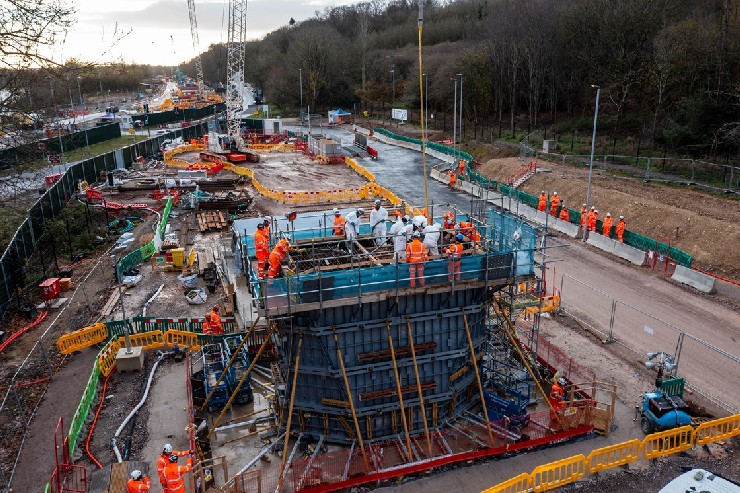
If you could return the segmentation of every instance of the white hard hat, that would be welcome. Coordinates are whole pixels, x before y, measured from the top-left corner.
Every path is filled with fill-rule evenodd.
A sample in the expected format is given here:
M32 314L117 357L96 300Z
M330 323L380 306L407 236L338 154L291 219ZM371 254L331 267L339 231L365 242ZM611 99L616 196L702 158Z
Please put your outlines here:
M409 215L405 215L404 217L403 215L403 220L405 220L407 222L411 220L410 216Z
M137 480L139 480L142 476L142 472L139 470L133 470L130 475L132 479Z
M624 219L624 216L619 216L619 219Z
M597 210L593 211L597 214L600 212Z
M381 201L382 200L376 199L374 203L376 204L374 205L381 205Z
M543 190L540 192L543 194L547 193Z
M356 210L357 214L364 214L364 210L363 208L359 208Z
M339 209L338 208L335 208L334 207L333 212L335 215L340 213Z
M557 192L553 192L553 195L558 195L558 193Z
M612 215L609 213L607 213L606 216L609 217Z
M584 207L588 205L585 203L583 203L582 206L584 206Z
M591 206L591 210L595 210L595 206Z
M163 448L163 453L170 454L171 454L173 449L171 444L165 444Z
M558 378L558 383L562 386L567 384L567 383L566 379L561 377L562 378Z

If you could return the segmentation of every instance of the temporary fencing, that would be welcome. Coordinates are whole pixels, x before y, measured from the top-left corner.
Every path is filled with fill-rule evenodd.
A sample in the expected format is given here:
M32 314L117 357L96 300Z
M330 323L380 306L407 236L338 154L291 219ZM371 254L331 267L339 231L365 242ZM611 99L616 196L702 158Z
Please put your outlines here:
M117 272L118 279L121 279L125 272L132 267L139 264L153 256L159 248L164 237L166 226L173 204L173 197L169 195L167 202L161 215L161 219L157 228L157 233L151 241L138 249L133 251L118 261Z
M730 353L718 338L716 343L699 338L688 331L667 321L671 308L663 305L653 305L650 313L624 299L619 299L565 273L560 281L561 301L560 309L600 336L606 342L614 342L623 346L641 357L650 352L662 351L673 352L677 363L676 375L683 377L691 389L710 401L732 413L738 412L740 405L736 395L726 392L727 387L735 384L730 369L740 369L740 357ZM699 387L696 383L697 375L712 374L712 378L705 378Z
M524 492L531 488L536 492L548 491L582 479L586 472L593 474L635 461L641 456L648 460L681 452L694 447L740 435L740 415L734 415L703 423L696 428L687 426L647 435L642 441L635 439L594 450L586 457L579 455L538 466L529 474L522 474L483 491L483 493L503 493Z

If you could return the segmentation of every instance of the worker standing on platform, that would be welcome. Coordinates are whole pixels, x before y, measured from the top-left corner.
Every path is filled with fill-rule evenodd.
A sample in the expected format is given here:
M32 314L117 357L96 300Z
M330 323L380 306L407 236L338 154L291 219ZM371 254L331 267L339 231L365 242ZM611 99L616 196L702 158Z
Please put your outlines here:
M162 452L157 461L157 470L161 485L166 490L166 480L164 476L164 470L169 461L170 456L174 455L182 457L189 455L190 451L178 451L173 449L171 444L165 444Z
M423 240L423 244L427 249L430 255L439 256L439 250L438 246L441 234L441 225L437 223L433 222L422 230Z
M397 264L401 260L405 260L405 255L407 243L407 225L409 220L408 216L398 217L398 218L391 228L390 233L394 247L394 259Z
M213 335L214 333L211 328L211 323L210 312L205 315L203 324L202 325L202 334L207 335ZM166 456L165 459L166 461Z
M464 249L463 244L464 237L462 234L458 233L455 238L455 243L449 246L445 251L449 259L448 266L448 280L451 282L460 280L461 276L460 270L460 266L463 249Z
M291 247L287 239L283 237L276 245L271 252L269 258L269 266L268 277L272 279L279 275L281 264L286 257Z
M418 278L420 287L425 285L424 274L424 262L428 260L427 250L421 241L421 234L417 231L413 233L413 241L406 246L406 260L409 265L410 287L416 287L416 278Z
M607 237L608 238L610 238L613 224L613 220L610 213L607 213L602 226L603 235Z
M452 190L456 188L457 177L454 170L450 170L448 173L449 182L449 186Z
M454 230L455 222L455 217L453 212L449 211L447 211L444 215L443 225L443 229L449 231L450 231Z
M553 216L557 217L558 211L558 209L560 205L560 198L557 192L554 192L551 198L550 215Z
M561 377L556 380L553 385L548 399L550 403L551 407L551 420L557 420L556 413L564 408L565 391L565 387L567 383L565 379Z
M178 455L172 454L169 458L169 462L164 469L164 475L166 482L165 493L186 493L184 475L192 470L192 459L188 458L187 465L181 466L177 465Z
M569 211L565 206L564 202L562 200L561 203L561 209L559 215L559 219L564 221L566 222L570 222Z
M370 213L370 218L371 230L375 239L375 245L380 246L386 244L386 222L388 219L388 212L381 204L381 200L375 200L374 206Z
M626 226L624 219L624 216L620 216L617 224L615 229L617 236L618 241L623 243L623 238Z
M266 216L263 221L264 228L264 232L269 244L270 236L270 232L271 218L270 216Z
M219 335L224 333L224 330L219 313L219 306L214 304L213 308L209 314L210 318L210 326L211 330L214 335Z
M333 232L334 236L340 236L345 237L345 223L346 219L342 216L338 208L334 208L333 211L334 215L333 228Z
M353 250L353 242L356 240L359 233L360 225L360 220L364 213L364 209L358 207L356 210L351 212L345 216L345 235L348 245L348 249L351 253Z
M419 214L421 215L414 216L412 220L412 222L414 230L421 233L428 223L425 215Z
M258 225L253 237L254 241L255 251L258 267L258 275L259 279L264 279L268 263L269 255L269 237L267 236L264 223L260 222Z
M142 475L142 472L138 470L133 470L131 476L127 484L127 489L128 493L145 493L151 491L152 484L148 477Z
M538 210L543 212L546 211L547 203L547 195L544 190L543 190L539 196L538 203Z

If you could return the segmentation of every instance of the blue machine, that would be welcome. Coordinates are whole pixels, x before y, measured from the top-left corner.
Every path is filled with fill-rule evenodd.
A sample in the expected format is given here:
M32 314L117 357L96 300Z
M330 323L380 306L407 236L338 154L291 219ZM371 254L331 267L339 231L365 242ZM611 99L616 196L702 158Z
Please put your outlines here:
M668 395L662 392L648 392L643 395L642 405L637 408L641 419L640 424L641 429L646 435L658 431L689 425L692 423L691 417L687 414L688 406L681 397Z

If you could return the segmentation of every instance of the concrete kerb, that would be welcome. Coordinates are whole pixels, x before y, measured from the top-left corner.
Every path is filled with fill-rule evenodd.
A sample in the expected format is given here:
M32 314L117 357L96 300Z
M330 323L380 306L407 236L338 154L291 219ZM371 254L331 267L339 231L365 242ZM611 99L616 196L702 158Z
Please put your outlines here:
M715 278L692 269L677 264L675 270L671 278L673 280L690 286L702 292L709 294L716 292L715 282Z

